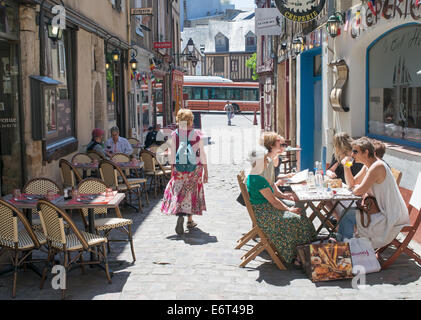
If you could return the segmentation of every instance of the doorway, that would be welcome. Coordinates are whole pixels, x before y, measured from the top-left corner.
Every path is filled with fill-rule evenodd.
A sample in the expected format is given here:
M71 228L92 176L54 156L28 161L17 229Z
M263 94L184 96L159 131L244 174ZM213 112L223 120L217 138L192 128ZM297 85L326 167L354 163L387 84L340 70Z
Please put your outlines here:
M325 154L323 146L322 133L323 108L322 93L322 55L321 48L316 48L305 52L300 55L301 62L300 69L300 119L296 119L300 122L300 145L303 150L301 154L301 169L308 169L313 170L315 161L320 161L325 164Z
M20 125L19 96L19 71L18 48L16 44L5 41L0 41L0 176L0 194L3 195L10 193L15 189L20 188L23 180L22 153Z

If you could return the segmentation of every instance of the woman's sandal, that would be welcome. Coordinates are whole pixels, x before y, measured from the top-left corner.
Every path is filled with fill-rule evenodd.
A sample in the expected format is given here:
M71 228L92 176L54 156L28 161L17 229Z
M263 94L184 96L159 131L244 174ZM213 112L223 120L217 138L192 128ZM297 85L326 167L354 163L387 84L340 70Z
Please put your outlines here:
M197 223L193 221L188 221L187 224L187 228L191 229L196 227L197 225Z
M293 263L291 264L294 269L301 270L302 268L302 263L297 259L295 259L291 262Z

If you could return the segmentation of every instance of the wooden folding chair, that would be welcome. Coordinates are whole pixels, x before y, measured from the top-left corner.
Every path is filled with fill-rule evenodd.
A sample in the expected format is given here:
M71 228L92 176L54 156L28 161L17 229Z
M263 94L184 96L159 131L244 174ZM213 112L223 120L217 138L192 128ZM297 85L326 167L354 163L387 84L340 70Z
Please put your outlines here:
M244 185L245 175L244 171L241 171L239 175L237 176L242 195L244 199L246 206L254 227L248 234L246 234L243 240L247 242L251 239L256 235L260 237L260 241L250 250L242 257L242 262L239 267L245 267L248 263L256 258L262 251L267 251L273 261L277 266L281 270L286 270L286 268L280 259L273 244L269 240L258 225L253 209L251 205L249 196L245 183Z
M292 172L293 167L297 165L297 161L295 152L285 151L285 153L281 158L281 164L279 165L282 165L284 169L284 172L282 173L288 174ZM291 140L285 140L285 143L289 146L291 146Z
M396 261L397 258L403 253L405 253L416 261L421 265L421 257L412 249L407 247L413 238L421 222L421 205L417 198L421 197L421 196L417 190L421 190L421 173L419 173L417 182L410 200L408 207L408 211L410 215L411 220L414 221L412 225L408 226L402 228L401 233L407 233L403 241L400 241L396 238L389 244L377 250L376 252L378 255L379 261L383 270L387 268ZM390 257L385 260L382 259L381 254L391 246L395 246L395 251Z
M402 172L396 169L392 168L391 169L392 173L398 186L399 186L402 178Z

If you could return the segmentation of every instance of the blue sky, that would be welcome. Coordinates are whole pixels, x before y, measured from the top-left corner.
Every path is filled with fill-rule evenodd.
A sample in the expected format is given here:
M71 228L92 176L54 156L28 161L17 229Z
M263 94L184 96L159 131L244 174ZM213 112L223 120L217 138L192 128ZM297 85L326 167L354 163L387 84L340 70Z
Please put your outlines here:
M230 0L230 2L236 6L236 9L251 9L255 8L255 1L253 0Z

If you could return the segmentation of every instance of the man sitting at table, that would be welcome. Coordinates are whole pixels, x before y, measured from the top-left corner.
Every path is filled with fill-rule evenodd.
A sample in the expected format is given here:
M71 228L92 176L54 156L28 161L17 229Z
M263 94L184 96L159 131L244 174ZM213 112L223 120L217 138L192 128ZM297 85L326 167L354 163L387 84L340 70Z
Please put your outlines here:
M92 139L90 143L88 144L87 148L87 152L93 150L99 153L105 157L108 157L109 155L107 151L104 148L103 142L104 130L97 128L92 131Z
M161 145L165 142L165 138L163 133L160 131L161 127L160 124L158 124L148 128L148 134L146 135L145 144L145 148L149 148L151 146L156 145L160 146Z
M119 136L119 128L115 126L115 127L111 128L111 138L107 139L106 146L111 154L122 153L123 153L129 156L133 153L133 149L128 140L124 138Z

